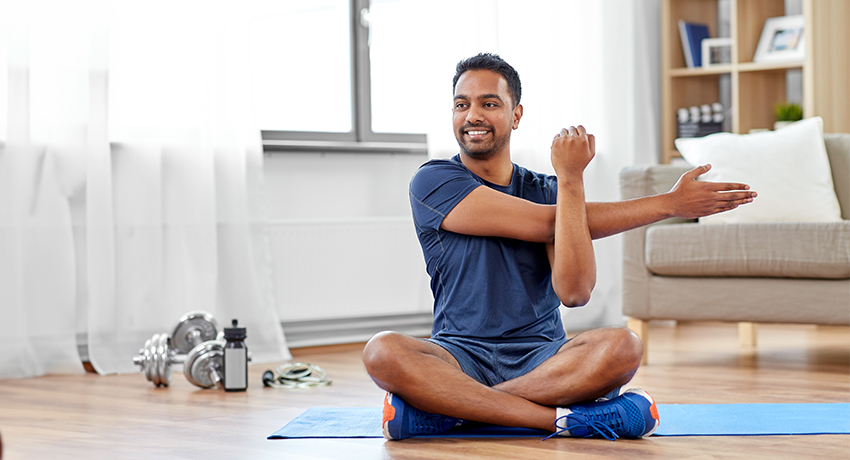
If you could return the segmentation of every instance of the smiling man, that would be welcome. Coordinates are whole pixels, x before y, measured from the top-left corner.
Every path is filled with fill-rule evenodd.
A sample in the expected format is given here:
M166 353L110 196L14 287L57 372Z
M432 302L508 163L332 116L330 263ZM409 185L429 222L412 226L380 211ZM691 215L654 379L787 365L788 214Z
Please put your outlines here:
M755 196L745 184L696 182L711 166L701 166L684 174L669 193L617 203L586 203L582 173L595 154L595 139L581 126L562 129L552 141L551 155L554 177L533 172L511 162L510 137L522 119L521 86L517 72L497 55L481 54L458 63L454 80L453 127L461 152L449 160L433 160L423 165L410 182L410 197L416 229L424 255L434 297L434 320L431 338L424 340L393 332L382 332L371 339L364 349L364 366L377 385L388 392L384 402L383 433L390 440L439 433L471 421L547 430L562 436L633 438L649 436L660 424L653 399L642 389L619 390L634 377L644 349L638 338L627 329L615 326L585 332L567 340L558 306L581 307L588 302L597 277L592 240L675 216L692 218L728 210L752 201Z

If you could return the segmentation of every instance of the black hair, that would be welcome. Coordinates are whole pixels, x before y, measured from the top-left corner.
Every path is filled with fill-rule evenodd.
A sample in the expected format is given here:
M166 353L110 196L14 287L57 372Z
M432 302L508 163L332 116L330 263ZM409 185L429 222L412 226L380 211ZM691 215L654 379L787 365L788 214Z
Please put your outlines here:
M463 60L458 63L456 67L456 73L453 79L453 94L456 87L457 82L462 74L471 70L488 70L496 72L502 75L505 79L508 85L509 92L515 107L520 103L521 93L521 85L519 76L516 70L499 56L491 53L480 53L477 55Z

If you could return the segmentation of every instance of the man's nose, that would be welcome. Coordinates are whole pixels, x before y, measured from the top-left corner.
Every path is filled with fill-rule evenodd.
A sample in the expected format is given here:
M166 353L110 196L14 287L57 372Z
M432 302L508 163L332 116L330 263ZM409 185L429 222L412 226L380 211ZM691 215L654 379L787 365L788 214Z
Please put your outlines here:
M472 104L467 112L466 121L470 123L477 123L483 121L483 112L480 106L476 104Z

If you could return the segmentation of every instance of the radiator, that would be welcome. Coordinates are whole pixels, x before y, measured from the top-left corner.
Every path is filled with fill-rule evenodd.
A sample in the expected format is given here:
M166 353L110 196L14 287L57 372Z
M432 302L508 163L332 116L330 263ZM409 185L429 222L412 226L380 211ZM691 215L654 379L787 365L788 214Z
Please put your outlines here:
M431 324L432 298L424 263L411 218L400 217L374 218L354 219L299 219L270 221L268 227L274 264L276 298L283 327L291 347L362 341L381 330L390 329L415 335L429 335Z

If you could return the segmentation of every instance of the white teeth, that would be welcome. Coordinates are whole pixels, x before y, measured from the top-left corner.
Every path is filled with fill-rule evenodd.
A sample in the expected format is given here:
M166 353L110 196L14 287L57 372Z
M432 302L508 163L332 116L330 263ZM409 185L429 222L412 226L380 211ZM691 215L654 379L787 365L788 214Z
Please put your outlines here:
M472 135L482 135L487 133L487 131L468 131L467 134Z

